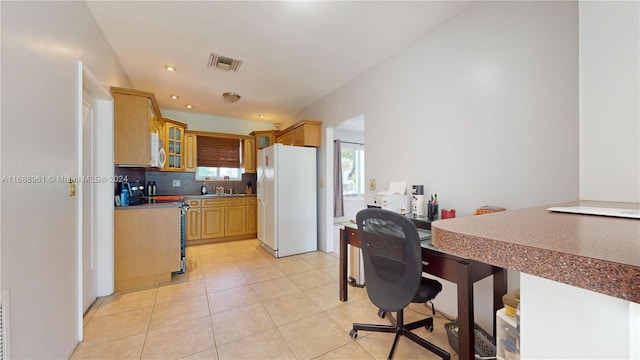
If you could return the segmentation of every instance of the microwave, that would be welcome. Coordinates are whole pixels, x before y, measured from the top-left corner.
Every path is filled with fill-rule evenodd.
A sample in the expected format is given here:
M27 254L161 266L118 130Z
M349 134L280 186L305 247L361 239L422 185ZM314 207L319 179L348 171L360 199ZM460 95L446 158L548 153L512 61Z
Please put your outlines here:
M153 132L155 133L151 133L150 156L151 157L150 166L158 168L164 168L165 163L166 159L166 153L164 149L163 145L158 133Z

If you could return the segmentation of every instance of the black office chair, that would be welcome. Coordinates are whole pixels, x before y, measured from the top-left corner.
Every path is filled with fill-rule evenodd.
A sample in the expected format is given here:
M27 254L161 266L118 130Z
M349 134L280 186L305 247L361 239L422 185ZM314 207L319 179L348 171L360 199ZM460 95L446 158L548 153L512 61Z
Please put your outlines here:
M437 346L414 334L411 330L424 326L428 331L433 331L433 318L431 317L408 324L404 324L403 313L404 308L411 303L426 303L435 298L442 288L442 284L435 280L422 277L422 260L420 240L417 229L411 220L400 214L383 209L369 208L358 212L356 217L363 255L367 294L374 305L380 309L378 315L383 318L387 315L393 325L368 324L354 323L350 335L355 340L359 330L396 333L388 358L392 359L397 344L401 336L406 337L444 359L450 359L450 354ZM390 312L398 312L395 319Z

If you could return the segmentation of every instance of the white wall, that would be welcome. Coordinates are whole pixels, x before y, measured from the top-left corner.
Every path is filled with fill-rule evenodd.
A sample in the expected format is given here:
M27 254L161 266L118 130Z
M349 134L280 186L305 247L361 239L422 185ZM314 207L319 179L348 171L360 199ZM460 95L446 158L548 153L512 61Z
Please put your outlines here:
M130 83L84 2L2 2L1 7L2 102L1 167L2 176L75 176L77 167L77 103L78 59L83 62L103 84L130 87ZM10 358L68 358L77 344L79 329L77 246L77 199L67 195L67 184L48 181L40 184L6 183L2 185L1 222L1 281L3 301L8 295L10 320L8 332Z
M437 28L420 41L348 83L302 111L296 117L322 120L327 128L363 113L366 119L365 144L367 179L376 179L379 190L386 188L391 180L406 180L408 184L425 184L425 193L437 193L443 207L456 208L458 216L470 215L474 209L483 205L500 205L511 209L578 199L578 32L577 4L569 2L479 2L465 12ZM493 315L490 296L491 280L476 283L476 320L484 329L491 329ZM436 300L436 305L445 312L456 317L456 289L447 282ZM320 188L320 200L331 199L326 195L329 188ZM321 224L332 220L325 212ZM321 179L327 174L321 169Z
M640 41L638 25L638 1L618 2L580 2L580 199L631 202L640 202L640 53L638 45Z
M603 2L581 1L579 5L580 129L580 199L640 202L640 2ZM640 359L640 304L631 302L528 275L522 274L521 303L523 307L521 336L522 342L521 354L523 358L617 358Z
M632 357L629 350L633 341L637 347L638 337L630 338L629 327L629 301L624 300L522 273L521 280L521 354L523 359L637 359L637 355ZM640 318L636 317L636 327Z
M238 119L209 115L171 110L161 109L162 116L166 118L170 118L187 124L187 129L190 130L204 131L233 134L248 135L253 131L266 130L275 130L274 124L269 122Z

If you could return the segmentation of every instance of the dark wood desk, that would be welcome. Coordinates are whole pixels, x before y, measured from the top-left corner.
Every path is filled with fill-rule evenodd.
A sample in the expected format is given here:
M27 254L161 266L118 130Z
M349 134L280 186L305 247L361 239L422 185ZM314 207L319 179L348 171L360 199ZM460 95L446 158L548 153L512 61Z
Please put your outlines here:
M474 328L473 283L493 274L493 306L494 310L493 323L493 333L495 338L496 328L495 312L503 307L502 296L506 293L507 287L506 271L501 268L446 253L429 244L423 244L422 249L423 270L424 272L457 284L458 320L459 331L458 336L459 347L458 352L460 359L474 359L475 353L474 343L475 339ZM340 301L348 301L347 278L347 245L361 247L357 229L346 225L340 232ZM430 230L432 225L428 221L413 220L417 227Z

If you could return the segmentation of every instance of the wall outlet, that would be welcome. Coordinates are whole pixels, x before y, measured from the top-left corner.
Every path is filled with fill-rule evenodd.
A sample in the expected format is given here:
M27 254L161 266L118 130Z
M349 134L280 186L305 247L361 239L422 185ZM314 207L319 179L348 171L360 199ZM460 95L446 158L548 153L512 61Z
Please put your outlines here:
M319 183L319 187L322 188L324 188L324 180L322 179L320 179Z
M376 183L375 179L370 179L369 184L369 190L376 190Z
M173 180L173 187L180 187L180 180Z

